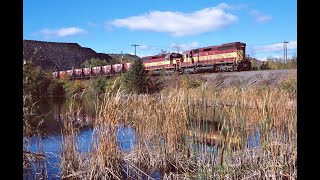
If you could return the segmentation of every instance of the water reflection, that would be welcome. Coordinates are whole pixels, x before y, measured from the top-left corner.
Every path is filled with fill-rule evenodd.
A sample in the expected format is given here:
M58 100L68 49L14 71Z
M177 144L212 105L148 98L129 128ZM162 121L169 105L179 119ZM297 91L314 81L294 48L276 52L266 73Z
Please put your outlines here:
M45 116L43 125L40 127L40 131L44 133L44 135L49 136L55 134L61 134L61 129L63 125L62 121L65 116L65 114L69 111L70 105L70 100L66 100L65 98L51 98L49 99L40 99L37 104L35 109L35 113L38 114L43 114L47 116ZM84 100L74 101L73 108L74 109L78 109L78 111L79 115L77 120L81 122L83 126L81 130L84 130L88 128L92 128L92 124L94 119L95 110L94 112L94 106L93 102L85 99Z
M33 171L24 171L24 179L40 179L37 175L40 171L48 171L48 179L60 179L60 169L62 140L61 131L63 125L62 121L69 109L70 102L62 98L56 98L54 99L40 99L37 103L34 109L34 113L39 115L41 114L45 114L44 123L40 126L41 136L32 136L28 142L30 146L27 151L34 152L44 152L46 159L40 162L35 163L32 165ZM92 151L93 122L95 118L94 104L86 100L74 102L74 108L79 110L79 115L77 120L81 121L82 125L76 140L77 147L80 152L88 152ZM136 143L135 130L129 126L119 125L117 131L117 142L122 151L128 151L132 149ZM39 163L46 169L42 170L35 166L40 166Z

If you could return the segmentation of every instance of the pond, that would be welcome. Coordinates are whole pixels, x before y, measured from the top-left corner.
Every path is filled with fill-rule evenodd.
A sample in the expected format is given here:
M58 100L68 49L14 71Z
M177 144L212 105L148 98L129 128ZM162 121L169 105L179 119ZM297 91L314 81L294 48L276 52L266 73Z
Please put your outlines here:
M69 107L70 101L63 98L50 98L46 99L40 99L34 106L34 111L35 115L45 115L43 122L39 128L40 136L33 136L30 138L26 138L24 142L25 146L24 150L30 152L43 152L45 155L45 160L39 161L31 165L30 170L24 170L24 179L41 179L43 174L47 174L49 179L60 179L60 168L62 141L62 137L61 133L63 125L62 119L65 113L69 111ZM79 128L80 130L76 142L79 152L90 152L92 149L93 123L95 119L95 106L92 100L82 99L83 100L74 102L74 108L79 109L79 121L83 122ZM136 145L136 138L135 129L132 127L119 124L117 127L117 144L121 149L123 151L129 151ZM208 152L213 150L216 155L219 152L213 144L201 144L200 148L198 143L190 147L197 150L204 149ZM259 146L259 131L252 136L248 138L248 146L251 147ZM154 170L150 170L148 173L152 178L161 179L161 175L160 171ZM208 123L205 125L209 125L218 131L219 123Z
M41 136L33 136L27 140L29 147L25 148L32 152L44 152L46 159L44 162L39 162L38 167L34 164L32 168L37 170L35 171L28 171L24 172L24 179L36 179L40 178L41 174L36 174L42 171L48 174L48 179L60 179L59 174L60 170L59 163L60 165L61 145L62 139L61 132L63 125L62 120L63 114L69 109L69 102L63 98L53 98L51 99L40 99L34 108L35 110L35 114L45 114L43 124L39 128ZM82 152L89 152L92 146L91 140L93 131L92 127L92 123L94 119L94 104L87 101L80 101L75 105L83 108L80 109L80 120L84 123L78 135L77 142L78 150ZM135 130L129 126L118 125L117 140L118 145L123 151L127 151L131 149L135 143Z

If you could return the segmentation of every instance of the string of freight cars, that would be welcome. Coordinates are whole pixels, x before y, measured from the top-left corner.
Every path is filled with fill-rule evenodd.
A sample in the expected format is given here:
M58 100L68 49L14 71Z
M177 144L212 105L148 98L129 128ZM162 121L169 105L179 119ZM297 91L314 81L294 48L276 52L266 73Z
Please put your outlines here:
M160 71L164 70L167 74L171 74L177 72L181 74L186 73L213 72L236 71L246 71L252 69L251 62L246 57L246 44L242 42L234 42L230 43L227 43L215 46L210 46L188 50L181 53L169 52L171 53L142 57L142 59L147 71L152 74L160 74ZM102 76L114 76L126 72L130 69L131 63L123 63L121 64L117 64L95 67L53 72L53 76L58 79L61 78L78 79Z

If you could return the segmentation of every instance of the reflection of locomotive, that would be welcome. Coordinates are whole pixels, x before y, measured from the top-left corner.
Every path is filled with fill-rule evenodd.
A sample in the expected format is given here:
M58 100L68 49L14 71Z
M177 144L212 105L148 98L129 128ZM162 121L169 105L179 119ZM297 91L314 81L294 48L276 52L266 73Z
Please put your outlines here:
M194 73L204 71L218 72L225 71L240 71L251 70L251 62L245 58L245 50L246 44L239 42L235 42L214 46L210 46L208 47L195 49L183 52L183 54L175 53L171 53L167 54L143 57L142 59L147 71L157 74L163 69L168 73L177 71L181 73ZM131 63L125 63L119 64L109 65L97 67L78 69L63 71L53 72L54 77L59 78L65 76L71 78L86 78L94 76L99 76L103 75L107 76L111 76L128 71L130 67Z

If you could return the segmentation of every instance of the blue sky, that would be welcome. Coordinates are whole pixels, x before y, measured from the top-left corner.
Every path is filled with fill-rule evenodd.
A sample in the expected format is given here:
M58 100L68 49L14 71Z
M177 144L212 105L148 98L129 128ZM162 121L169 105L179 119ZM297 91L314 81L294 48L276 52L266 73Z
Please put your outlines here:
M23 0L23 39L57 42L73 42L78 43L82 46L91 48L97 52L104 53L134 53L134 47L130 44L140 44L137 48L137 55L141 56L158 54L161 50L174 51L177 45L183 50L240 41L247 44L247 54L264 61L268 56L283 57L283 41L288 41L288 56L297 55L297 1L281 0L256 1L236 0L223 1L213 0L140 0L122 0L114 1L98 0L94 1L74 0L59 0L51 1Z

